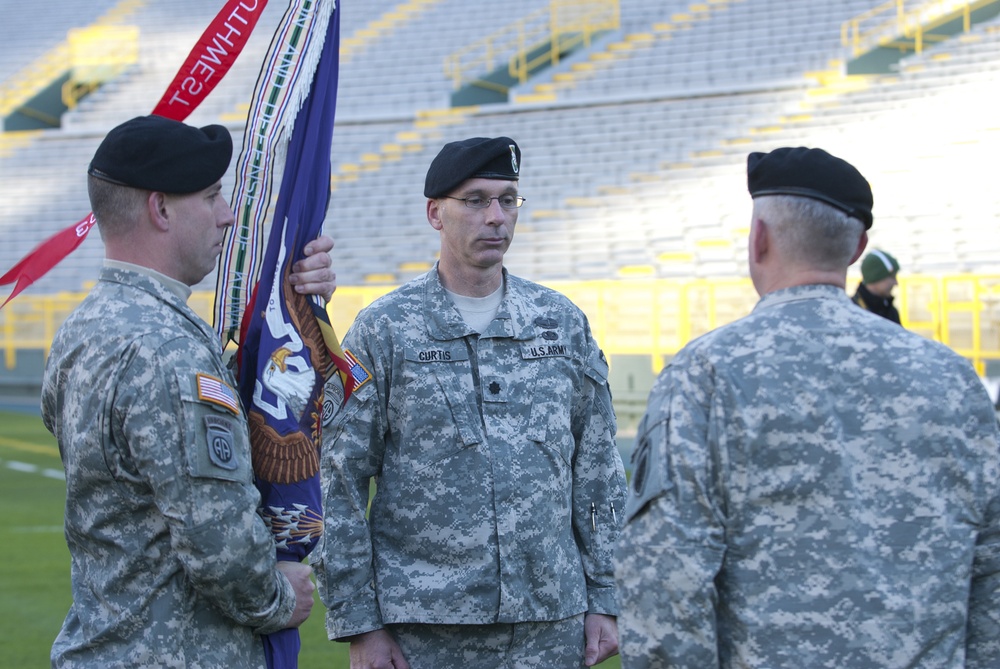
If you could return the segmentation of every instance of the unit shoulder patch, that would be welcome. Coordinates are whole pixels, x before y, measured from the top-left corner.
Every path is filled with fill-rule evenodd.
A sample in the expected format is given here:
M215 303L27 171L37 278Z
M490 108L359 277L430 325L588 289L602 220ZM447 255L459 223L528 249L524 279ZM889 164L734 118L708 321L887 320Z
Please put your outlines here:
M204 416L207 435L207 451L210 462L216 466L228 470L235 470L239 463L235 450L233 427L229 420L213 416Z

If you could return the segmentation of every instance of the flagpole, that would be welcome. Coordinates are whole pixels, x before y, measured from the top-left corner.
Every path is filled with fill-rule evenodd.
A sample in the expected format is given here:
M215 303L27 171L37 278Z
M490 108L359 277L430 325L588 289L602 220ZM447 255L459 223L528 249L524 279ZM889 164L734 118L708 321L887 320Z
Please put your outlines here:
M304 256L304 246L322 233L330 194L331 154L339 63L340 10L334 0L293 0L276 31L255 87L233 198L238 220L221 263L216 296L216 329L227 342L239 331L238 386L248 417L255 482L261 494L261 514L275 538L277 560L302 561L313 551L323 532L319 462L328 380L339 404L350 393L351 383L343 374L328 379L331 370L344 370L345 362L322 300L296 293L287 281L293 263ZM297 629L286 629L262 639L269 669L295 669L301 642ZM253 254L268 222L270 229L258 272L254 269ZM266 220L272 183L279 183L272 221ZM280 180L273 173L277 157L285 155Z

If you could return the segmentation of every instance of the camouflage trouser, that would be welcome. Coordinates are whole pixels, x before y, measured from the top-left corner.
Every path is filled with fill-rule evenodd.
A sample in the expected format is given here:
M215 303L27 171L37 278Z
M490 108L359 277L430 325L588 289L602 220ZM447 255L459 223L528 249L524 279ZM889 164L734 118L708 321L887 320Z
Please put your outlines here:
M551 622L532 622L512 624L462 625L395 624L386 626L395 638L412 669L531 669L579 669L583 667L585 646L583 614L559 621Z

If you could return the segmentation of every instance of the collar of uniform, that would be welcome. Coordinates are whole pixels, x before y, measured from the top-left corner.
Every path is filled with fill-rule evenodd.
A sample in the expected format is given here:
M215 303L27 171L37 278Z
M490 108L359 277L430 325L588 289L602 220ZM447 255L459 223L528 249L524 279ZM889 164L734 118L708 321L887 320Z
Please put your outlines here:
M186 302L190 297L192 291L191 287L186 285L179 281L147 267L123 261L109 259L105 259L104 262L105 267L127 270L148 276L160 282L170 291Z
M450 340L476 334L463 319L441 283L436 262L434 267L426 276L424 296L424 312L430 336L437 340ZM503 267L504 296L493 322L481 336L505 336L518 340L526 340L535 337L534 329L521 300L519 280L508 273L507 269ZM502 334L497 332L496 320L504 320L506 331Z
M524 281L518 277L509 274L504 267L504 278L506 289L505 300L500 309L498 316L504 316L508 319L509 327L509 336L516 340L529 340L535 338L537 334L534 319L538 314L529 307L528 293L524 288Z
M850 299L843 288L829 284L809 284L780 289L767 294L761 298L754 308L754 312L790 302L813 299L829 299L850 302Z
M188 306L187 301L171 289L167 284L150 274L148 268L114 261L106 261L99 277L101 281L126 285L146 292L169 304L182 313L204 333L208 339L218 342L218 338L211 326Z

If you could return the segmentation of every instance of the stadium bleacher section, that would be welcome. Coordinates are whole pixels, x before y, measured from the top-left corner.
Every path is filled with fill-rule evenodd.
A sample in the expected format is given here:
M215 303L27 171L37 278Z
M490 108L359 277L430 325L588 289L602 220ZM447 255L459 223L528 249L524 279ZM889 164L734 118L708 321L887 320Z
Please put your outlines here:
M7 80L65 39L69 29L92 23L104 12L117 4L116 0L55 0L46 4L44 13L39 12L39 5L32 3L5 3L3 7L3 19L0 23L0 40L6 47L0 51L0 81Z
M422 128L420 112L446 108L451 87L441 66L446 55L502 24L456 0L424 0L400 15L398 2L347 3L342 12L344 49L333 160L339 174L328 225L339 241L338 272L344 284L362 283L370 276L400 281L433 259L434 239L424 227L420 194L423 171L438 146L454 136L508 133L524 146L526 204L511 262L515 269L539 279L615 277L645 267L657 276L739 276L743 270L745 210L740 181L745 153L784 144L821 145L849 156L875 177L878 220L872 241L895 249L909 271L981 271L994 267L999 236L978 234L995 223L999 206L982 159L995 153L998 131L986 104L964 104L996 86L1000 38L994 22L902 62L898 73L868 77L863 90L825 91L814 75L844 58L841 23L871 6L870 2L823 3L812 0L734 0L696 5L681 2L621 1L621 29L511 92L513 103L483 106ZM9 265L41 238L87 213L81 172L103 129L133 115L147 113L216 8L212 2L139 2L123 18L139 26L143 38L139 64L67 113L61 130L49 131L1 162L4 190L0 226L7 240L0 261ZM238 135L260 59L282 4L270 4L248 49L223 83L190 122L227 122ZM92 277L102 250L90 239L85 246L38 289L77 289ZM110 3L65 3L60 20L86 24ZM545 0L506 2L504 16L511 20L547 5ZM23 54L46 43L33 31L8 30L9 43L24 43ZM552 94L548 102L516 101L540 88ZM369 27L393 12L405 19L380 30ZM552 85L565 72L583 74ZM951 244L936 238L951 230Z
M342 6L342 64L333 152L334 190L326 228L337 239L336 266L341 287L397 283L425 270L433 261L438 241L425 222L422 186L426 166L443 142L466 136L506 134L517 139L524 151L522 193L527 197L509 259L511 270L538 281L650 278L734 278L744 276L749 206L744 179L746 153L786 145L821 146L848 158L872 179L876 197L872 244L893 250L908 274L1000 274L1000 189L993 187L993 163L1000 152L1000 122L994 112L1000 65L1000 22L996 18L903 60L887 74L844 77L848 52L841 41L842 23L876 4L870 0L829 3L821 0L620 0L620 27L510 91L508 102L449 109L452 84L442 66L447 55L550 3L546 0L510 0L501 7L467 0L349 1ZM115 8L121 22L139 26L142 36L139 62L63 116L62 127L33 134L21 146L0 143L0 266L9 267L42 239L88 213L84 176L88 159L107 128L131 116L148 113L220 2L197 0L147 0L122 3L62 1L45 20L20 14L0 28L7 44L1 72L6 77L56 43L69 27L88 25ZM239 139L260 60L284 3L271 1L250 44L227 79L189 120L195 123L225 122ZM95 277L103 251L97 235L28 292L34 294L81 290ZM212 276L197 289L214 290Z

